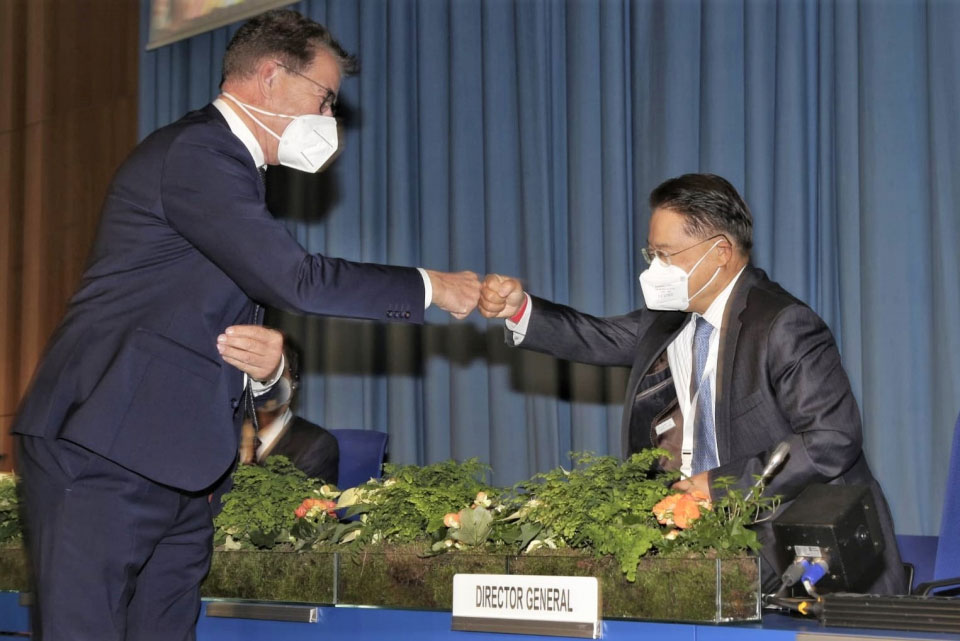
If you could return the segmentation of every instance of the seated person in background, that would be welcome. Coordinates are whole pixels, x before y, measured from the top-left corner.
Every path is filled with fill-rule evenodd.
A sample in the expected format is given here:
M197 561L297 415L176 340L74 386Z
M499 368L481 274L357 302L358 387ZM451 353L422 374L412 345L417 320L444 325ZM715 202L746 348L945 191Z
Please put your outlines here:
M259 432L255 432L249 417L245 422L241 448L241 461L248 464L264 462L269 456L280 455L287 457L295 466L309 476L334 485L338 482L339 449L336 438L325 429L293 414L291 409L299 384L299 352L285 336L283 352L285 363L283 374L274 387L269 399L256 409Z
M665 182L652 191L648 246L642 253L650 267L639 276L646 305L623 316L600 318L527 294L518 279L488 274L481 293L480 310L486 316L506 319L508 344L594 365L631 367L622 422L622 451L626 456L645 448L663 447L675 455L666 465L679 467L684 476L673 488L710 494L717 477L733 477L735 488L750 488L779 442L790 444L789 457L767 486L766 495L782 494L784 508L810 483L870 485L878 509L885 543L883 563L865 592L892 594L904 592L906 585L887 502L863 455L860 413L831 332L817 314L749 263L752 244L752 215L730 182L711 174L688 174ZM755 525L762 547L764 591L776 590L782 569L776 558L770 521Z

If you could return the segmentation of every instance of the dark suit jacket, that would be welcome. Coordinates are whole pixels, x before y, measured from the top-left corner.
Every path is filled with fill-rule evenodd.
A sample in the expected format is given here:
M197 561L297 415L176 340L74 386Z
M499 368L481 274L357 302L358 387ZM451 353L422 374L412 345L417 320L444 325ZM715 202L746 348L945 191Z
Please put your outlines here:
M860 415L833 338L823 321L807 306L767 278L762 270L747 266L733 289L726 308L717 364L715 422L720 466L709 473L711 481L720 476L734 477L736 488L751 487L777 443L787 441L791 446L789 458L769 484L766 493L784 496L783 510L809 483L870 484L882 516L885 542L885 568L870 590L880 593L901 592L906 586L887 505L863 455ZM666 349L691 316L684 312L655 312L644 308L616 318L597 318L535 297L527 333L520 346L570 360L605 366L631 366L622 421L623 451L629 453L659 444L654 428L670 410L676 396L665 357ZM772 529L769 522L756 526L764 548L767 589L776 579L769 569L783 570L772 549Z
M82 281L48 347L18 414L14 433L68 439L159 483L194 491L207 488L225 473L236 456L241 412L242 372L223 362L216 349L216 337L231 324L257 322L254 302L300 313L409 322L423 322L423 281L415 269L360 263L308 254L264 206L264 188L250 154L213 105L209 105L154 133L140 144L118 170L106 195L97 236Z
M272 446L266 456L281 455L287 457L294 465L308 476L334 485L338 484L339 449L337 440L333 435L322 427L297 416L293 416Z

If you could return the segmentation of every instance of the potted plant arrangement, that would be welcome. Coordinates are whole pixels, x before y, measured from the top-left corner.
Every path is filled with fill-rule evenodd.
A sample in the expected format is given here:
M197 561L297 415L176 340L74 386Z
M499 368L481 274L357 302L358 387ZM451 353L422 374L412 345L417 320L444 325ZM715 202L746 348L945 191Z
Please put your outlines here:
M670 492L678 473L657 471L663 451L649 450L624 461L586 454L575 455L573 469L558 468L506 489L486 484L489 468L474 459L459 463L451 461L422 467L386 465L384 479L344 490L313 483L278 457L263 468L241 468L217 518L216 556L204 590L210 596L432 609L450 609L452 576L457 573L511 573L597 576L601 580L605 617L700 621L745 620L759 618L759 571L756 534L746 526L776 505L776 498L745 498L720 480L714 499Z
M449 610L454 573L480 573L596 576L600 580L604 617L688 621L750 620L759 618L759 542L748 526L777 505L777 498L746 498L720 479L711 502L704 496L675 493L669 489L678 473L661 471L658 464L665 451L648 450L621 461L612 457L576 454L572 469L557 468L505 489L488 484L489 468L475 459L422 466L385 465L385 478L342 490L310 480L283 457L272 457L264 466L239 466L216 520L212 568L203 586L203 596L296 602ZM16 513L15 479L8 475L0 478L0 589L26 589L27 576Z

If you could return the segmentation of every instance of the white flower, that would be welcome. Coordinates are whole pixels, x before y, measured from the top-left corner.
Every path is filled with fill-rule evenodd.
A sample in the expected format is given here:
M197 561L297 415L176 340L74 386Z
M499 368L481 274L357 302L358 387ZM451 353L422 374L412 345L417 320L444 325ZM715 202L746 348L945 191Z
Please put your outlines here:
M329 484L325 484L319 488L318 492L321 496L325 498L332 499L337 498L342 493L334 486Z

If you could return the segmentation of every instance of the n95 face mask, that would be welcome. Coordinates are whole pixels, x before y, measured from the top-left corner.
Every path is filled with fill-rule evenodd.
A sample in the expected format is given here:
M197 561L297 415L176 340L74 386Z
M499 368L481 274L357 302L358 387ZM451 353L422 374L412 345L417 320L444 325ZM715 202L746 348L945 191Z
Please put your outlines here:
M719 272L719 266L707 282L693 295L689 297L689 278L705 258L723 239L719 239L701 257L688 272L675 265L668 265L656 256L648 269L641 273L639 279L647 308L652 310L663 311L685 311L689 306L690 300L700 294L715 278Z
M337 122L334 117L315 114L308 114L296 116L273 113L242 103L228 93L224 93L261 127L279 141L278 160L281 165L309 173L317 173L334 155L339 147ZM279 136L255 117L251 111L263 114L293 120Z

